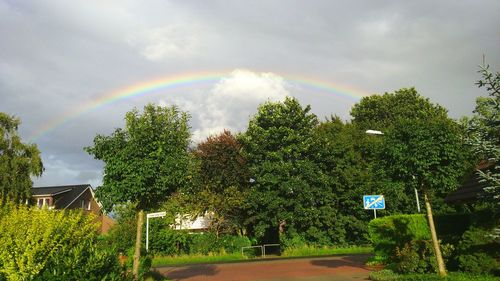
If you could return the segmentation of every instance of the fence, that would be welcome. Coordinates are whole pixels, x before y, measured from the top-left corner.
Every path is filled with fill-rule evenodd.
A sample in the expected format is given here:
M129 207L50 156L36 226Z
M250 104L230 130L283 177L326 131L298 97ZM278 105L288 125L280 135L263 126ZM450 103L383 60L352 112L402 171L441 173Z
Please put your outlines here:
M259 248L261 249L261 257L264 258L266 257L266 247L280 247L280 244L264 244L262 245L250 246L246 246L241 248L241 254L244 255L244 251L245 249L249 249L254 248L254 249ZM278 252L279 254L279 250L278 248Z

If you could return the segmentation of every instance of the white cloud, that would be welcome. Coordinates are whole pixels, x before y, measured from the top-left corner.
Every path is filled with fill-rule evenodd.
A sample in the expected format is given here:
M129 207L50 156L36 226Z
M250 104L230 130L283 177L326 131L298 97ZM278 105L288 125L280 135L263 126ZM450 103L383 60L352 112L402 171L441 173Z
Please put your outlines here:
M208 94L198 101L189 101L180 99L174 100L174 103L184 110L189 111L195 124L193 135L193 141L196 143L203 140L210 135L216 134L228 129L234 132L241 131L247 126L249 118L255 113L258 106L262 103L268 101L280 101L290 94L283 78L273 73L261 73L253 72L248 70L236 69L227 76L219 81ZM164 101L160 101L160 104L168 104Z

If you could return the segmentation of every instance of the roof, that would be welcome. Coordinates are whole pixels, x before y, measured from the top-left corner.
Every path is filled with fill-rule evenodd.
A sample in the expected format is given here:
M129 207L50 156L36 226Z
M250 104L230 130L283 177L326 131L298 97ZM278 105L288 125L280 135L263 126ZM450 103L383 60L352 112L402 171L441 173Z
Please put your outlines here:
M481 177L477 171L479 170L486 171L494 167L493 163L486 161L481 161L476 167L476 169L458 189L448 194L445 198L445 202L450 203L460 203L471 202L475 201L481 197L484 193L484 188L488 186L488 183L484 182Z
M35 187L31 188L32 196L36 197L45 196L57 196L56 203L56 208L63 209L67 207L79 197L82 193L88 189L93 193L93 190L90 184L83 184L81 185L73 185L57 186Z

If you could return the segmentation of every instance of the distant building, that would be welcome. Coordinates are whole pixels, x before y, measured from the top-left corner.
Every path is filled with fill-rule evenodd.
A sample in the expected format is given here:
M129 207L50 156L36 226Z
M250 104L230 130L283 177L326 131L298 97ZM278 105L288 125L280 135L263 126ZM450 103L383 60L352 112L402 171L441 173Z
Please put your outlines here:
M187 215L181 216L183 215L177 215L175 219L175 223L173 226L174 229L179 230L188 230L192 232L203 232L208 230L210 226L210 224L212 220L213 214L206 213L206 214L202 216L198 216L193 219L191 216Z
M84 184L82 185L48 186L44 187L34 187L31 189L32 197L32 201L35 206L41 207L45 206L49 209L69 210L76 209L80 209L87 213L92 213L98 217L98 219L101 223L101 233L106 233L115 222L109 217L103 214L102 213L102 205L96 200L93 188L88 184Z

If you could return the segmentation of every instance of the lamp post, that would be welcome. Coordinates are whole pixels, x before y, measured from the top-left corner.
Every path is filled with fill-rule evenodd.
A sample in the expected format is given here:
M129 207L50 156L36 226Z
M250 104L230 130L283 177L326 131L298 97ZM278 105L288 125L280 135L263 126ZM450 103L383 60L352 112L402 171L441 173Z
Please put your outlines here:
M384 133L378 130L366 130L365 134L378 135L384 135ZM417 210L420 214L420 208L418 192L417 188L416 187L414 188L415 194L417 209ZM415 176L413 176L413 179L415 179Z

